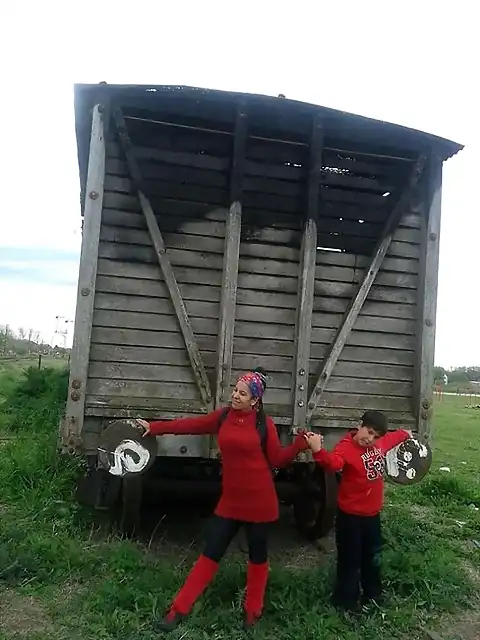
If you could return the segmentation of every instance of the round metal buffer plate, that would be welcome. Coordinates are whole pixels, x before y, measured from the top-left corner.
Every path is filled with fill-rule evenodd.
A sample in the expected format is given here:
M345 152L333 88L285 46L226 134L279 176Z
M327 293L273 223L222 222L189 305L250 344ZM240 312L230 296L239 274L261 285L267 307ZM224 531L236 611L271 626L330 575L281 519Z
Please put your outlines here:
M395 483L406 485L416 484L423 479L430 469L432 461L432 452L428 443L421 437L416 435L402 443L387 453L386 458L386 475L389 480Z
M110 474L122 477L142 474L153 465L157 454L157 440L153 437L141 437L144 431L133 418L132 420L119 420L111 423L101 434L98 450L98 457L100 466L107 470Z

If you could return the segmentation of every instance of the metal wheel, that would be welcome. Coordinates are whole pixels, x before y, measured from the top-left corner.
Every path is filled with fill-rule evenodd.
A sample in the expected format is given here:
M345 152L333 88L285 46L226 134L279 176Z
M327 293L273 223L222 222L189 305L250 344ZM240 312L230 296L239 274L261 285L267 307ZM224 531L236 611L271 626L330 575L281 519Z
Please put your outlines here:
M308 474L301 494L294 503L294 516L296 525L303 536L312 541L326 536L333 527L335 517L338 485L336 475L326 471L316 465Z

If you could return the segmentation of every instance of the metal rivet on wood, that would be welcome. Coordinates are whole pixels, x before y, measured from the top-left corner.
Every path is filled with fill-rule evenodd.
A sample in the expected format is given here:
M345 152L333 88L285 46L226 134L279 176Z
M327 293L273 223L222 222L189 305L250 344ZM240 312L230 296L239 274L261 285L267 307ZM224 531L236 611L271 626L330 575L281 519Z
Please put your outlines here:
M95 191L91 191L89 194L90 199L95 200L99 197L99 196L98 192Z
M85 287L81 289L81 294L83 297L87 297L90 294L91 290L87 287Z
M74 379L71 384L72 388L75 389L79 389L81 388L81 384L80 380L78 380Z

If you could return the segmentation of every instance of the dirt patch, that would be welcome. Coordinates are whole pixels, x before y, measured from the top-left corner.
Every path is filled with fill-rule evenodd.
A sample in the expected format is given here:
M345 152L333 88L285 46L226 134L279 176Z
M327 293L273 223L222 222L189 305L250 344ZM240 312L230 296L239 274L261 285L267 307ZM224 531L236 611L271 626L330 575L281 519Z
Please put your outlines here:
M0 598L0 627L2 631L16 638L29 638L32 634L38 630L53 634L54 628L49 616L40 603L33 597L20 595L12 591L6 589L1 591Z
M464 611L459 615L448 619L441 625L439 633L441 640L479 640L480 636L480 601L477 601L471 610Z

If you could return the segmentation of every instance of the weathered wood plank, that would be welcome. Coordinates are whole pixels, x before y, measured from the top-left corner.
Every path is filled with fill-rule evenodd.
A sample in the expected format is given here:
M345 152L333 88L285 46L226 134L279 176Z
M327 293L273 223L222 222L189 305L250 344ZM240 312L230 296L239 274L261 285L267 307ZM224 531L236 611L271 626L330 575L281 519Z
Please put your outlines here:
M220 308L220 317L218 327L218 357L216 385L215 407L225 404L229 391L229 386L231 375L237 292L242 218L242 204L244 172L245 168L245 152L247 136L247 114L241 105L237 114L234 136L234 144L230 180L230 205L225 228L225 243L223 259Z
M114 327L92 327L92 343L143 347L156 347L178 349L183 347L182 337L177 333L165 331L150 331L139 329L129 329ZM380 347L368 347L352 344L345 347L345 360L372 362L408 365L413 364L414 352L408 350L396 336L391 336L391 341L383 341L390 346ZM293 342L286 340L274 340L266 338L255 338L239 336L234 339L234 353L239 354L248 354L252 356L272 355L293 358ZM197 335L198 343L202 353L209 352L216 352L216 335ZM328 345L327 335L324 343L312 343L311 352L311 360L321 360L325 355ZM351 337L357 342L363 342L362 336L371 335L358 333L361 338ZM403 340L412 339L407 335Z
M321 399L321 404L317 405L318 409L314 412L321 415L322 407L327 407L331 409L346 408L355 409L361 412L371 409L384 411L388 412L393 411L408 413L412 411L413 399L409 397L376 396L369 394L365 395L341 392L342 393L327 392L325 391Z
M196 384L190 366L173 366L162 362L161 364L144 364L92 361L90 365L89 374L89 378L93 379L96 378L145 381L150 381L176 383L192 385Z
M188 413L202 414L206 413L202 399L195 400L179 398L142 398L134 397L101 395L89 393L86 399L86 414L90 415L107 416L112 414L120 417L132 415L128 412L135 411L134 417L142 417L144 414L144 410L150 410L154 413L153 417L161 418L165 413L174 412L178 412L184 415Z
M101 238L105 241L136 245L152 246L144 218L138 214L104 208L102 220L103 221ZM195 234L186 233L184 228L179 232L165 232L164 237L167 246L181 249L206 251L223 254L223 232L219 238L212 236L211 231L216 232L217 226L212 227L208 222L202 225L200 220L195 227ZM299 249L291 247L242 243L240 252L240 256L263 258L268 255L270 259L298 264L299 258ZM368 257L352 254L317 251L317 264L322 264L362 269L368 267ZM396 258L386 256L382 270L389 271L411 273L418 273L418 259ZM222 224L225 220L225 210L219 210L216 216ZM205 220L211 220L209 216Z
M84 417L85 397L88 368L97 268L97 262L104 188L105 150L105 105L96 104L93 111L84 212L84 221L82 239L73 345L72 348L68 396L65 416L62 427L62 441L65 446L80 446Z
M184 184L178 178L177 182L158 180L145 180L144 187L149 198L165 198L195 202L208 203L212 205L226 206L228 199L228 191L225 187L200 185L192 183ZM301 200L299 196L265 192L266 191L244 191L245 206L261 209L272 210L288 213L301 213ZM358 191L329 186L322 189L322 196L327 202L351 204L368 207L369 206L388 209L385 200L380 192L376 194L365 191ZM135 191L133 183L129 178L107 174L105 182L106 190L118 193L131 194Z
M413 367L405 364L382 364L391 354L390 350L380 349L371 350L364 348L346 347L346 353L357 360L352 362L340 360L337 364L336 370L337 376L350 377L366 377L375 379L408 382L413 380ZM185 351L181 349L155 347L121 346L109 344L97 344L93 343L91 348L90 361L105 363L123 363L145 365L160 363L176 367L188 367L190 361ZM260 355L236 353L233 358L233 370L242 371L258 366L263 366L273 375L279 373L288 375L290 379L293 369L292 358L274 355ZM212 370L216 365L215 354L208 352L204 352L204 361L207 369ZM394 352L393 355L399 357L400 361L413 361L413 357L411 352L402 353ZM378 362L370 363L364 360L365 356L374 353ZM311 358L311 366L318 364L321 360Z
M354 254L325 252L321 251L317 251L317 265L335 266L363 270L368 268L370 259L366 256L357 256ZM418 260L405 258L406 259L388 257L388 254L383 261L380 273L386 271L393 272L417 274L419 266Z
M153 314L174 315L174 309L166 291L164 298L155 298L137 295L126 295L109 292L105 293L97 291L95 299L95 310L124 311ZM291 326L295 324L296 315L294 309L281 309L239 304L236 311L236 318L240 321L258 322L285 325ZM360 314L355 325L356 330L414 335L416 331L416 325L414 320L377 315L378 316ZM191 300L184 298L185 304L189 317L210 318L218 320L219 314L219 306L214 302ZM312 326L327 328L339 328L343 317L341 313L322 313L313 313ZM378 312L387 311L390 305L386 304L381 307L377 304Z
M370 295L361 311L361 316L380 316L392 318L412 319L416 318L416 306L412 304L396 303L387 299L381 300L373 299L377 292L371 290ZM314 311L321 313L340 313L344 314L348 309L349 301L345 298L316 297L314 301ZM271 294L272 296L277 294Z
M256 244L264 244L269 246L255 249L250 246L242 251L246 255L260 255L260 249L267 253L273 260L278 254L281 260L285 260L298 262L298 248L301 236L299 231L287 229L276 229L268 227L256 228L249 227L247 222L242 234L246 240L252 241L254 248ZM205 239L210 237L213 241L213 249L206 249L218 254L218 242L225 237L225 228L223 223L206 220L186 220L182 222L173 217L166 216L162 217L162 227L165 231L164 235L165 241L170 246L176 246L172 241L176 239L180 246L190 240L191 245L197 238L185 236L197 236L200 244L205 244ZM109 242L119 242L132 245L133 251L152 246L146 242L145 231L135 230L128 227L121 227L108 224L110 210L105 210L104 226L102 230L102 239ZM419 242L411 242L395 241L396 251L409 257L417 258L419 254ZM361 250L363 240L360 236L352 237L342 234L341 239L332 243L344 245L348 242L357 247L358 242ZM278 251L277 246L284 248L285 244L291 248L291 252ZM327 221L322 219L322 231L328 228ZM324 255L331 255L327 252L320 252ZM330 236L328 244L332 244ZM413 230L405 230L406 233Z
M326 388L326 393L346 393L389 396L412 398L413 386L413 382L386 381L382 380L375 380L364 378L354 378L348 377L332 376Z
M419 288L419 315L416 374L417 387L415 396L415 412L417 420L417 428L419 433L428 436L430 427L433 399L434 363L438 282L439 248L441 225L442 163L440 159L433 156L429 162L427 174L426 203L426 222L424 228L421 265L421 284Z
M189 367L174 366L165 364L144 364L124 363L92 362L89 371L89 380L98 379L112 381L118 380L122 383L128 381L139 384L151 382L164 383L167 390L172 383L178 383L181 397L186 398L183 394L184 384L190 394L191 388L195 386L195 380ZM378 395L411 398L413 382L409 381L385 380L370 379L359 377L343 377L337 376L331 378L326 391L331 392ZM269 390L283 390L288 398L292 398L292 376L287 373L275 373L271 378ZM243 369L232 369L232 376L228 381L229 388L234 379L242 373ZM116 382L112 389L117 390Z
M172 419L183 417L186 413L195 414L202 414L200 403L192 404L184 402L180 403L176 401L173 406L166 407L163 400L161 408L144 407L134 408L129 404L126 408L123 402L117 403L117 407L113 404L105 405L101 397L95 396L90 396L92 404L86 406L86 415L110 418L136 418L155 419L153 418ZM341 436L347 429L355 427L361 416L356 408L333 411L330 417L321 417L313 416L310 426L329 432L339 431L337 438ZM389 411L389 423L392 428L405 427L410 429L413 425L413 419L411 415L404 413ZM277 425L284 428L291 426L291 420L289 416L275 414L276 405L268 405L268 413ZM280 409L283 413L289 408L284 405Z
M249 289L255 292L275 292L296 293L296 280L292 277L279 277L257 274L239 273L238 280L238 296L240 290ZM154 280L159 278L155 272L155 266L151 264L127 262L101 258L98 265L99 274L146 280ZM177 266L175 272L177 282L181 284L194 284L220 287L222 276L219 270L203 268ZM370 291L370 299L380 301L409 304L416 305L416 293L414 289L377 286ZM315 283L315 295L335 298L340 297L351 298L356 288L355 283L317 281Z
M336 441L343 435L346 430L355 428L359 423L361 416L356 410L347 410L349 414L345 417L340 417L318 418L313 416L309 426L327 433L337 431L341 432L336 437ZM389 411L389 424L390 428L395 429L402 428L411 429L413 425L413 420L411 415Z
M193 401L199 399L199 393L196 384L185 384L161 381L161 382L138 380L130 380L90 378L87 383L87 394L92 395L115 398L135 398L153 401L160 399L178 399L181 401ZM285 403L290 401L289 394L283 389L268 389L269 402L274 403Z
M341 152L325 147L324 162L325 166L348 170L360 174L379 176L387 176L402 177L405 173L404 162L391 162L375 157L367 158L363 155L350 152ZM251 139L248 150L248 158L259 161L263 164L269 163L273 166L283 166L288 165L292 167L304 165L307 161L307 146L287 144L281 140Z
M225 173L228 168L226 159L202 154L192 154L140 147L135 147L134 151L141 165L143 175L145 179L184 181L189 183L219 186L226 188L227 180ZM289 165L279 165L249 161L245 162L245 190L252 191L267 192L295 197L301 196L301 180L302 168ZM355 174L324 165L320 169L319 181L323 184L345 188L384 193L394 191L395 185L388 179L359 173ZM126 163L115 157L109 157L107 163L107 174L128 177L129 173Z
M422 154L416 163L407 187L394 208L386 224L385 229L369 268L365 275L364 279L351 303L343 324L333 342L324 364L321 369L316 383L309 400L307 419L312 415L327 385L336 363L351 333L353 327L364 303L371 290L372 286L391 243L399 221L406 205L410 200L412 192L416 186L424 168L426 159Z
M152 264L157 262L154 249L150 247L102 240L99 249L99 256L106 259L129 262ZM202 250L200 246L197 251L169 246L167 250L169 258L173 266L188 267L221 271L223 260L219 253ZM245 274L256 275L268 275L294 278L298 270L298 264L263 257L253 258L241 256L239 260L239 271ZM326 266L318 265L316 269L317 282L324 280L328 282L358 283L362 278L363 270L346 267ZM391 271L379 271L377 285L417 289L417 274ZM269 247L264 246L264 253L270 253Z
M141 120L128 119L134 146L175 151L183 151L189 153L210 155L228 160L231 156L232 137L216 131L178 127L173 127L158 123L150 124Z
M196 383L186 384L182 384L175 382L157 382L141 380L126 380L106 378L89 378L87 384L87 394L115 397L140 398L158 398L188 400L197 400L200 398L198 389Z
M186 347L190 358L194 375L196 379L199 391L207 409L213 407L210 386L181 295L171 264L166 253L164 242L153 211L149 201L142 191L142 181L137 162L131 150L131 144L122 113L119 109L115 109L114 116L121 144L123 148L132 177L137 187L137 191L140 202L158 259L159 264L173 303Z
M200 202L179 201L166 198L152 199L152 204L157 210L162 212L162 218L166 215L187 218L200 218L213 221L225 221L226 209L222 207L212 207L207 204ZM346 222L358 224L359 219L366 223L383 224L386 214L385 209L359 207L353 204L335 203L323 203L321 214L325 220L342 220ZM279 228L300 229L302 218L300 214L291 214L274 210L263 210L245 206L243 213L246 220L255 224L260 220L265 226ZM131 217L125 219L124 224L145 228L145 222L138 203L134 196L106 191L104 205L106 209L117 210L125 214L130 213ZM399 229L408 228L419 229L421 220L418 212L406 211L399 224Z
M320 182L322 163L323 141L323 132L322 125L319 119L314 117L310 145L310 152L306 190L306 218L304 226L301 249L300 266L298 277L298 307L295 330L294 349L294 371L292 381L294 391L293 396L293 428L306 424L306 410L310 361L311 338L313 333L312 326L313 303L315 288L316 264L317 228L319 216Z
M95 310L93 320L93 327L107 327L123 329L136 329L154 332L158 331L175 333L178 329L178 323L175 315L169 315L112 310ZM353 330L348 338L347 343L356 346L367 346L385 348L415 350L415 335L394 334L370 331L363 331ZM290 325L237 320L235 335L241 338L257 338L276 341L294 342L294 327ZM190 321L195 334L206 336L218 336L218 325L215 319L200 317L192 317ZM312 327L311 332L311 343L329 345L336 334L336 328Z
M128 277L123 270L120 275L106 275L100 274L97 278L97 291L105 293L115 293L129 295L136 295L140 294L145 297L158 298L168 298L168 291L164 283L157 280L137 278L130 269ZM391 318L406 319L416 319L416 306L412 304L406 304L391 302L387 294L383 295L381 289L373 289L370 294L371 299L366 301L365 306L362 310L362 315L382 316ZM291 294L272 292L262 292L261 297L254 291L239 289L237 293L237 300L238 304L288 310L296 309L297 296ZM219 302L220 296L220 288L214 286L179 283L183 299L204 302ZM342 298L316 296L314 300L314 311L320 313L337 313L344 314L347 309L349 301L348 297ZM115 274L115 270L109 265L107 270Z

